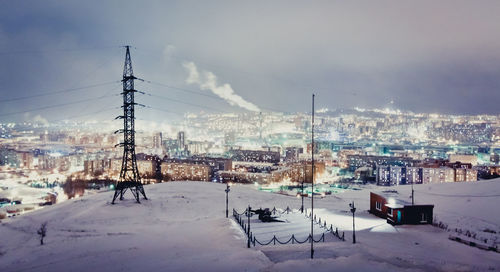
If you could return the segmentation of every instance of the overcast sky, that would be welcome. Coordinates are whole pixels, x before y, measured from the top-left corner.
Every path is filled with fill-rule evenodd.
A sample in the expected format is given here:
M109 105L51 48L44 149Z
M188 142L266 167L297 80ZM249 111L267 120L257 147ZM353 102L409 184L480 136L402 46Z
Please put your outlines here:
M467 113L499 114L500 90L500 1L177 1L0 1L0 120L23 120L41 117L51 120L82 116L112 119L121 103L119 82L92 88L66 91L70 89L121 80L125 50L120 45L132 44L132 59L135 76L182 90L139 81L136 88L156 96L138 96L137 101L148 106L165 110L140 109L138 118L163 120L180 116L165 111L182 113L189 112L301 111L309 111L311 93L317 93L318 107L339 108L363 107L370 108L392 107L416 112ZM39 95L57 91L62 91L51 95Z

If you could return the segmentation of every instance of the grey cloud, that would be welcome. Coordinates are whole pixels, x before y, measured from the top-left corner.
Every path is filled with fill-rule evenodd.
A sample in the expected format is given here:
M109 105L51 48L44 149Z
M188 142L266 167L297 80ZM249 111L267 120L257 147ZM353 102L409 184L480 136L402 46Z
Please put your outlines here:
M200 88L200 84L187 84L182 60L190 60L217 76L217 82L228 82L234 93L260 108L285 109L289 111L306 111L309 107L304 103L313 91L317 93L318 103L330 108L361 107L383 107L393 98L396 106L417 112L436 111L448 113L499 113L495 101L500 101L500 46L499 1L445 1L260 1L244 2L222 1L148 1L140 4L132 1L86 1L82 2L38 1L4 1L0 14L0 52L42 50L50 53L0 55L0 87L5 98L42 92L46 90L75 87L121 78L124 52L118 45L130 44L136 47L132 52L134 70L139 77L185 88ZM226 107L224 102L148 85L138 84L143 90L213 107ZM26 101L22 104L7 103L0 106L7 112L22 107L29 109L40 103L46 104L98 95L109 90L95 89L67 96L53 97L37 101ZM143 97L140 102L182 113L199 109ZM75 107L34 113L50 120L62 112L74 115ZM120 102L109 99L88 107L80 106L75 111L96 110L108 104L119 106ZM56 51L62 48L96 48L113 46L113 48L81 51ZM144 111L142 115L149 119L162 118L159 114Z

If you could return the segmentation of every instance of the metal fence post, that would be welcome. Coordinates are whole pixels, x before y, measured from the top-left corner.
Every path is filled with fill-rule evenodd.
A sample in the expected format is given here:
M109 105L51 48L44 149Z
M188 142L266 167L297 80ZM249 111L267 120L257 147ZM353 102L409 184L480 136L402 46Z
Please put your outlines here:
M250 248L250 224L251 208L249 204L247 213L248 219L248 226L247 230L248 238L247 247Z

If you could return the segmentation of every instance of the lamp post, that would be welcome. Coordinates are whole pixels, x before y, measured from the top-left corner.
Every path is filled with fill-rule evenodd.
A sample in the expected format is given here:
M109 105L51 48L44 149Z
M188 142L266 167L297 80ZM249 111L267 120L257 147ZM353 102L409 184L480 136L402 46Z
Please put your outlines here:
M352 212L353 216L353 244L356 243L355 230L355 213L356 209L354 204L354 200L352 203L349 203L350 208L351 207L350 211Z
M306 170L305 166L305 162L304 164L303 171L303 177L301 185L301 213L305 212L304 211L304 182L306 173L305 168Z
M311 139L311 145L312 149L311 151L312 167L311 171L312 175L311 186L311 249L310 247L311 259L315 258L314 257L314 233L313 228L314 220L313 222L314 210L314 151L315 147L314 142L314 112L315 114L314 106L315 94L313 94L312 97L312 118Z
M412 179L411 187L412 195L411 194L412 202L412 207L414 204L414 192L413 183L414 183Z
M226 183L227 186L225 190L226 194L226 218L228 218L228 194L230 191L230 184L228 183Z

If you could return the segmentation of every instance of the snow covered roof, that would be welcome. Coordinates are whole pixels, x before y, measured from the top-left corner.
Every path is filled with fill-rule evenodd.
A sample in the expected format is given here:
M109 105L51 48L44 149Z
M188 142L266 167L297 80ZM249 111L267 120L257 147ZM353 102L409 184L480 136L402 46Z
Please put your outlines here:
M385 205L386 206L390 208L402 208L406 205L411 205L411 202L407 201L401 199L401 195L395 190L385 190L387 191L378 192L374 192L374 194L376 194L385 198L387 202Z
M405 205L404 205L397 203L389 203L385 204L385 206L393 209L404 208Z

